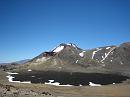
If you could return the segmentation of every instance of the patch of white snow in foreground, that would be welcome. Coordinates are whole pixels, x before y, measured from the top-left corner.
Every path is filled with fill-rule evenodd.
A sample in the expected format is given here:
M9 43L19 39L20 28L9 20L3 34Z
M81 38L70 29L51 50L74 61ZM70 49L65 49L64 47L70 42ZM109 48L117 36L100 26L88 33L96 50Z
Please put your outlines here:
M59 46L52 51L57 53L58 52L59 52L64 49L64 46Z
M30 68L28 71L32 71Z
M13 78L16 78L10 75L7 75L9 76L5 76L7 77L9 82L13 82L20 83L32 83L30 81L26 81L22 82L18 81L13 81Z
M102 86L99 84L95 84L91 82L89 82L89 85L92 86Z
M84 86L80 84L79 86Z
M73 86L68 84L66 85L60 85L60 83L58 82L53 83L49 83L45 82L46 85L50 85L59 86Z
M21 81L13 81L13 78L16 78L10 75L7 75L9 76L5 76L7 77L9 82L18 82L19 83Z
M18 74L18 73L6 72L8 74Z
M73 86L68 84L66 85L60 85L60 83L58 82L54 82L54 80L47 80L50 82L45 82L46 85L50 85L59 86Z
M53 80L47 80L51 83L55 81Z

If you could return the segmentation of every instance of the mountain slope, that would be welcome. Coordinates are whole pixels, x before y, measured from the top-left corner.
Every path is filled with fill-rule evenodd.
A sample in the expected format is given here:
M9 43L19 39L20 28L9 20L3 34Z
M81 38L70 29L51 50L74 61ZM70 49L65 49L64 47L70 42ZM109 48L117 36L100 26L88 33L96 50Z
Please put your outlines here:
M81 49L74 44L70 43L69 44L65 44L63 43L48 52L44 52L39 55L28 62L17 68L23 69L22 68L26 69L39 70L56 70L60 71L83 72L87 72L89 71L93 72L102 71L121 72L125 72L130 70L130 42L126 42L128 43L124 43L119 46L109 46L96 48L89 50L85 50Z

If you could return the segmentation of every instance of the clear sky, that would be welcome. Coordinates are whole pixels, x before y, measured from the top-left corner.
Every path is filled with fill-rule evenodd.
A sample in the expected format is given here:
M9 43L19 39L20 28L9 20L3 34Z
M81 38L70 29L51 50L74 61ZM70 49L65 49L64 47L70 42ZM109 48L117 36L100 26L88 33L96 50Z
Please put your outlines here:
M76 44L80 47L84 49L94 48L99 46L112 45L118 45L124 42L130 41L130 0L0 0L0 62L10 62L19 60L23 59L32 58L36 56L42 52L47 51L51 49L55 46L61 43L67 43L71 42Z

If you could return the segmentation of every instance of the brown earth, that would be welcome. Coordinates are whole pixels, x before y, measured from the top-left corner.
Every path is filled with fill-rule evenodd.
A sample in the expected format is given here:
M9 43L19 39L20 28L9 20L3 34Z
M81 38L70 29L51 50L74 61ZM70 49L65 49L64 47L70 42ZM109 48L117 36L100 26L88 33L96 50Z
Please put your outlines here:
M128 80L120 84L112 85L106 85L99 87L81 86L63 87L54 86L41 84L32 84L14 83L10 83L6 77L7 73L1 70L0 71L0 97L130 97L130 80Z

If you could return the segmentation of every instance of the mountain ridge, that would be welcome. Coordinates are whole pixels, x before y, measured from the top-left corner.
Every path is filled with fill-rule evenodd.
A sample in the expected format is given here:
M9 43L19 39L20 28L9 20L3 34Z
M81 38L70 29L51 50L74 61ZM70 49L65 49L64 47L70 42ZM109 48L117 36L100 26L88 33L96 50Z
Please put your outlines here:
M47 52L44 52L40 54L21 66L16 67L20 69L28 69L44 71L52 70L56 71L60 71L79 72L89 72L87 71L93 72L97 72L101 71L106 72L106 71L115 72L119 72L123 73L129 70L128 68L130 68L130 42L125 42L127 43L123 43L118 46L113 46L115 45L110 46L100 47L92 49L86 50L84 50L78 47L74 44L70 43L68 44L62 43L51 50Z
M23 64L29 61L31 59L25 59L21 60L12 62L2 63L0 63L0 65L4 65L17 64Z

